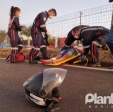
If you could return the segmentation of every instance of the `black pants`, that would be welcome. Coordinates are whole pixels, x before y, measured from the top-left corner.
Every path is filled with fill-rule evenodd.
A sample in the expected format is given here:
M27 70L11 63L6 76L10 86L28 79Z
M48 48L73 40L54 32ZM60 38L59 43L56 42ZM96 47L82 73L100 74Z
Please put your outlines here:
M34 48L32 48L29 54L29 61L32 62L34 58L35 58L39 51L41 51L43 59L48 59L47 55L47 51L45 39L43 37L42 33L38 31L38 33L35 27L31 29L31 35Z
M90 47L91 54L92 60L92 62L96 63L100 63L100 52L99 54L101 47L102 47L106 45L106 39L107 35L103 35L93 41Z
M109 47L112 54L113 54L113 43L107 42L107 44Z
M8 35L10 39L11 47L12 47L11 50L12 48L11 53L11 62L15 62L16 60L16 54L22 50L20 49L24 48L20 45L22 45L22 42L18 34L18 31L17 31L13 29L9 29L8 34Z

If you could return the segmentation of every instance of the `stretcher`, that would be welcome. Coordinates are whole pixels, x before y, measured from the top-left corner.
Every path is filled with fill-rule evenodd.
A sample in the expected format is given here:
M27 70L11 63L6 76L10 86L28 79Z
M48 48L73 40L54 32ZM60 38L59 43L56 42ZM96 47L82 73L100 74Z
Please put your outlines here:
M79 54L76 55L71 57L66 59L66 60L61 61L53 64L45 64L47 65L54 66L58 66L66 63L67 62L68 62L79 57L81 55ZM83 66L87 66L88 62L88 59L87 58L84 60L79 59L73 62L73 64L76 64L81 62L86 61L85 65Z
M65 63L76 58L80 56L79 54L76 55L69 58L67 58L67 59L57 63L51 64L45 64L48 65L53 66L57 66Z
M81 59L73 62L73 64L75 64L79 63L83 61L87 61L86 62L84 66L87 66L88 62L88 61L87 57L85 60L81 60Z
M69 58L67 58L67 59L57 63L51 64L47 64L45 65L54 66L58 66L66 63L67 62L68 62L79 57L80 55L79 54L74 56L73 56ZM76 64L81 62L86 61L86 62L84 66L87 66L88 63L88 59L87 58L84 60L79 59L73 62L73 64Z

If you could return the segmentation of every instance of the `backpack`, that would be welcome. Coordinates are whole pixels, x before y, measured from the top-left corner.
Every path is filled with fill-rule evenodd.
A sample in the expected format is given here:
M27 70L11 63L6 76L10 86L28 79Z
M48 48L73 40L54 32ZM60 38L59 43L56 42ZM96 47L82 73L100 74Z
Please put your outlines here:
M21 53L19 53L16 55L18 62L24 62L26 60L25 55L22 54L24 53L19 52Z

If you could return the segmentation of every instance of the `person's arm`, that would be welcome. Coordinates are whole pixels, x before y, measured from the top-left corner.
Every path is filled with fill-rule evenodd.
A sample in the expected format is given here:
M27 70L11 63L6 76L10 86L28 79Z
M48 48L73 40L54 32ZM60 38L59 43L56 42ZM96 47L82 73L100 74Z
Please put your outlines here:
M40 20L40 27L43 32L47 33L47 31L46 24L45 24L48 18L47 17L46 13L42 12L44 13L41 13L40 17L41 15Z
M14 24L17 26L15 26L17 30L21 31L23 26L20 26L19 19L20 18L16 17L14 19Z

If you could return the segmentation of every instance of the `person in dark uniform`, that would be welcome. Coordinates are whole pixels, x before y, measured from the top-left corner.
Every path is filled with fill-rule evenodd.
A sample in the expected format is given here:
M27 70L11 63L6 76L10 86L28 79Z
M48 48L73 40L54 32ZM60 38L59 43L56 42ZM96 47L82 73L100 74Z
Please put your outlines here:
M44 39L42 33L43 32L47 35L49 35L49 33L46 28L46 25L45 24L48 18L50 18L50 19L58 15L57 14L57 13L55 9L50 9L47 13L47 11L39 13L35 19L32 26L31 31L31 35L34 48L32 48L29 54L29 63L32 64L37 64L36 60L35 62L35 57L36 57L39 51L41 51L42 55L43 60L44 59L48 59L47 55L46 44L47 44Z
M88 27L90 26L84 25L80 25L75 27L68 33L67 38L66 37L64 44L65 42L65 45L61 50L67 49L73 46L72 43L76 40L80 40L79 36L80 34L81 29L83 29Z
M88 47L84 49L84 55L87 55L90 49L91 52L92 64L89 65L95 67L99 67L101 66L100 61L99 54L100 48L106 45L106 38L108 34L109 30L109 29L106 28L101 26L91 26L93 27L86 28L82 30L81 29L80 38L82 42L83 46Z
M81 39L79 38L81 30L90 26L82 25L80 25L75 27L71 30L70 30L67 36L67 38L66 38L64 43L65 43L64 47L62 48L60 53L55 57L48 60L44 59L41 59L41 62L44 64L56 63L56 62L64 60L78 53L77 52L75 49L76 48L72 48L75 46L74 41L79 40Z
M10 62L13 63L18 62L16 58L17 53L20 52L23 47L22 46L22 42L18 34L18 32L22 30L24 27L20 25L19 20L19 19L21 12L20 8L16 7L14 7L12 6L10 10L10 18L8 28L8 35L10 39L11 47L12 47L11 50L12 48L11 53Z
M107 45L108 45L111 52L113 55L113 12L112 14L111 27L111 28L108 35L107 40ZM113 2L113 0L109 0L109 2ZM113 69L113 66L109 67L112 69Z

